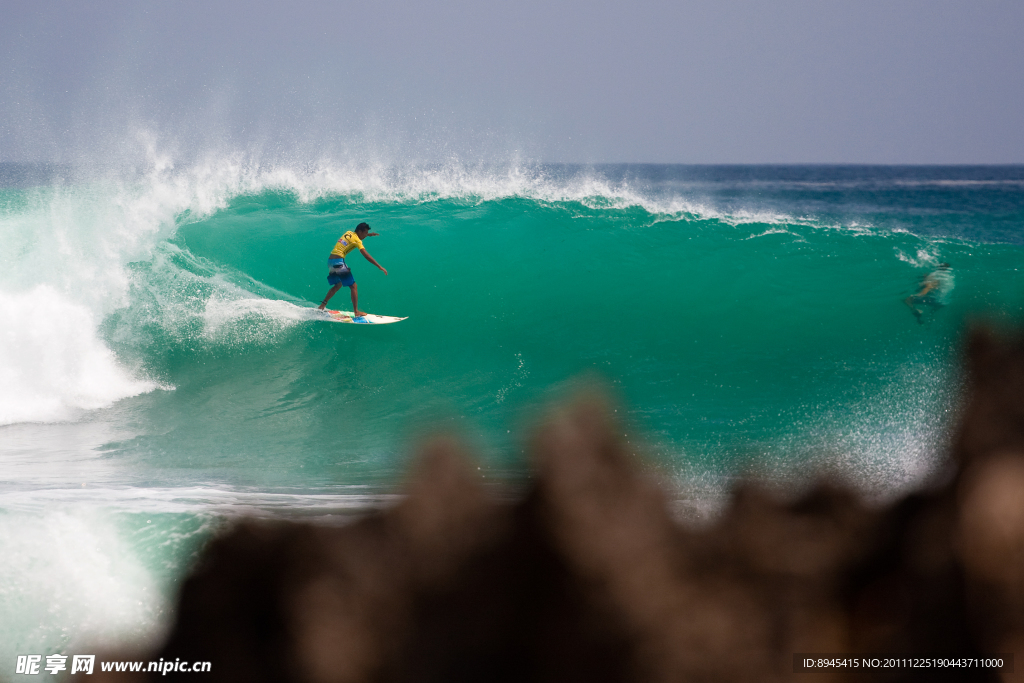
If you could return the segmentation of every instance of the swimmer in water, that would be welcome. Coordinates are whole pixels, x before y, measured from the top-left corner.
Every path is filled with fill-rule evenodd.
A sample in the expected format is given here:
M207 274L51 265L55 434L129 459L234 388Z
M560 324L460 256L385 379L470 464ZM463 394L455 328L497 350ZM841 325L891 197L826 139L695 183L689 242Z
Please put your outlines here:
M907 297L904 302L911 310L919 324L923 324L923 310L918 306L926 306L937 308L944 305L937 297L948 288L950 264L942 262L936 269L923 278L920 289L917 293Z

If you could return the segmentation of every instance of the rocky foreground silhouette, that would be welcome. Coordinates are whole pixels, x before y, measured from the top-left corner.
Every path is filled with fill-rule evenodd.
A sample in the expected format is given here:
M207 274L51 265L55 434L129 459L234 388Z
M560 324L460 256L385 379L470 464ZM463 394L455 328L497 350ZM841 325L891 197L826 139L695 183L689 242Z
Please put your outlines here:
M855 493L831 482L815 485L797 500L784 501L749 481L735 489L730 503L710 527L691 528L674 517L666 493L627 449L604 401L583 398L550 414L532 440L533 475L523 495L502 497L483 487L470 457L453 441L437 440L423 448L401 502L343 527L264 521L242 522L212 542L182 590L175 624L163 649L147 658L212 662L211 673L161 674L99 673L79 680L164 680L321 683L602 682L896 680L1015 680L1013 672L976 668L837 669L794 674L794 654L854 653L973 657L1024 651L1024 339L976 332L967 347L967 388L945 478L930 488L883 507L864 505Z

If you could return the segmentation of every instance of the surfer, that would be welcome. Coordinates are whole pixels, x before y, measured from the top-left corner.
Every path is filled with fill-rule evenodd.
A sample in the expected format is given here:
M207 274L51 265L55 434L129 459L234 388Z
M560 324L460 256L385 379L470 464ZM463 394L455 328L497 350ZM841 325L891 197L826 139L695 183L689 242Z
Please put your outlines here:
M910 309L919 323L923 323L923 311L917 306L928 306L934 308L941 308L944 304L940 299L950 288L950 263L941 263L936 269L923 278L920 289L917 293L907 297L904 302Z
M350 287L353 310L353 317L361 317L367 313L359 311L357 304L357 286L349 268L345 261L345 256L356 249L370 262L377 267L387 275L387 270L377 263L364 247L361 241L371 236L379 236L378 232L370 232L370 226L364 222L358 225L354 231L347 231L337 242L329 257L329 273L327 277L328 281L332 286L318 308L324 310L328 302L341 287Z

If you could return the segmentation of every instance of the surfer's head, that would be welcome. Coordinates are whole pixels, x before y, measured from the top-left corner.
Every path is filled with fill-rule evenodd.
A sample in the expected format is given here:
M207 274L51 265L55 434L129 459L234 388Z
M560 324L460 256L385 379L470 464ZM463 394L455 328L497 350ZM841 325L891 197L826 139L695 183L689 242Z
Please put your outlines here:
M367 235L370 230L370 226L364 222L357 225L355 231L361 238Z

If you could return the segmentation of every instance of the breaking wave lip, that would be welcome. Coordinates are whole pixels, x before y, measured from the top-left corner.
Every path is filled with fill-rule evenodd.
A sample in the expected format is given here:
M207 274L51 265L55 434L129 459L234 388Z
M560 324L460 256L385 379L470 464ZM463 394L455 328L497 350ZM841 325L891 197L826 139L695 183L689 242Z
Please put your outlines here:
M461 200L477 203L519 198L557 204L576 203L592 209L618 209L641 208L656 217L715 219L731 224L807 222L776 211L756 210L723 211L687 197L689 184L663 183L626 174L614 179L622 165L583 165L510 162L503 164L485 163L469 164L455 157L441 164L411 164L403 166L363 161L261 162L257 154L243 152L210 154L179 165L170 153L161 149L155 135L144 130L137 136L144 147L143 160L120 171L107 168L94 184L114 191L113 203L125 209L131 220L162 239L170 236L179 224L202 220L225 207L235 197L274 191L291 193L303 204L326 198L344 198L363 203L425 203L442 200ZM64 174L84 179L88 172Z
M179 224L199 221L224 208L236 197L257 195L266 192L283 192L305 204L324 199L344 199L363 204L422 204L450 200L479 204L519 198L552 205L575 205L594 210L626 210L636 208L646 211L654 222L678 220L712 220L733 226L752 224L787 225L866 230L872 226L846 226L821 220L812 216L798 216L771 209L746 208L727 210L684 196L686 187L655 188L650 181L627 179L617 180L604 176L600 168L581 166L471 166L455 162L445 165L397 167L348 164L307 165L301 168L247 163L234 158L222 158L177 171L170 164L161 173L166 174L166 184L193 198L182 197Z

